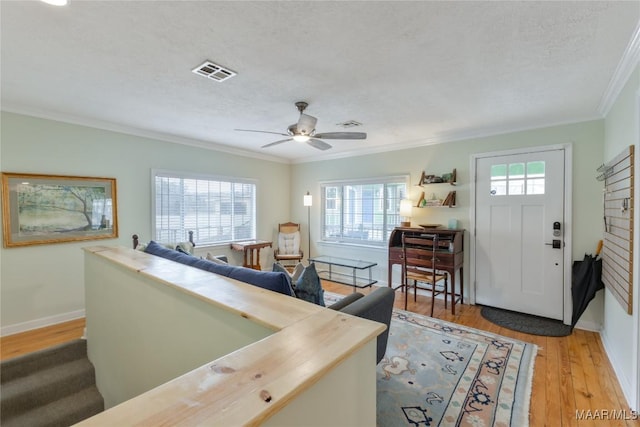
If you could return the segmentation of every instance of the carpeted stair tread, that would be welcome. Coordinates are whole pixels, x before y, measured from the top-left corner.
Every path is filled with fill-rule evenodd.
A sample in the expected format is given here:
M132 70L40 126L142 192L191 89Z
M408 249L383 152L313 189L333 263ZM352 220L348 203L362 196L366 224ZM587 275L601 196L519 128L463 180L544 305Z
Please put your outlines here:
M0 373L0 383L4 383L15 379L22 376L31 375L35 372L46 369L52 366L68 362L82 358L86 358L87 352L87 347L86 340L82 339L78 339L73 341L10 359L2 362Z
M72 425L99 413L103 411L104 406L104 402L102 397L95 386L92 386L50 403L47 405L39 407L18 416L5 419L3 413L2 427L64 427Z
M33 375L19 377L2 385L2 396L0 407L2 418L16 415L37 406L46 405L60 397L75 393L90 386L95 384L95 375L94 368L87 358L72 361L38 371Z
M43 427L66 426L75 424L104 410L104 401L95 384L95 370L87 356L87 345L85 340L74 340L74 341L4 361L0 365L1 388L0 397L0 425L12 427Z

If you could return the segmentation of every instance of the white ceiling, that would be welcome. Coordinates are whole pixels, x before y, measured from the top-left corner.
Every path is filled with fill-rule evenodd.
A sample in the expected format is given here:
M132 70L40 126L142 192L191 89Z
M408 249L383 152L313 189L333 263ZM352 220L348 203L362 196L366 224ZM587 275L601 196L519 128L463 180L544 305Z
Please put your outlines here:
M62 9L36 1L4 1L0 2L1 29L1 109L174 141L293 162L347 156L602 117L616 69L634 52L640 14L639 1L484 2L386 1L72 1ZM366 141L327 140L335 147L324 153L305 144L291 142L264 149L260 146L281 138L276 135L233 131L237 128L282 132L299 117L293 102L301 100L310 102L306 113L318 118L318 132L342 131L336 124L353 119L364 125L351 130L368 132ZM207 59L236 71L239 75L221 84L193 74L191 70Z

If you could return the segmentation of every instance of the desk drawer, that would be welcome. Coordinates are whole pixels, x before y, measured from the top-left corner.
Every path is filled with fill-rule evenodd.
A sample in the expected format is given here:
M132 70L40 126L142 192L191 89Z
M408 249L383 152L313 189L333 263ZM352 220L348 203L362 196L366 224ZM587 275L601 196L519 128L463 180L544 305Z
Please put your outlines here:
M442 263L448 265L454 265L454 260L461 257L462 253L453 253L446 251L436 251L436 257L439 263ZM401 248L390 248L389 253L389 262L402 262L403 252ZM431 258L431 253L429 253L428 257ZM410 247L407 251L411 251Z

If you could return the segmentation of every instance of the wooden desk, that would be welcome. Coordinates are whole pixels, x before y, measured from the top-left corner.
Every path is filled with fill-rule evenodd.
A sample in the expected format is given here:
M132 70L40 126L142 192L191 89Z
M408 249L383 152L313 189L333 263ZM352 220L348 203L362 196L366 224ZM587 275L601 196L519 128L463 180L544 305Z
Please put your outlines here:
M403 285L393 286L392 279L392 266L395 264L402 265L402 234L410 235L433 234L438 234L439 245L436 269L445 271L449 273L452 290L451 295L452 314L455 314L456 284L456 273L459 268L460 272L460 291L459 293L460 301L463 301L463 291L464 287L463 283L464 251L463 245L464 229L441 229L437 228L431 229L397 227L392 232L389 240L388 271L388 286L397 289ZM401 282L404 282L404 271L402 271Z
M272 242L268 241L256 240L249 240L251 241L237 242L231 243L231 250L244 251L244 258L243 267L246 267L258 270L261 270L260 263L260 249L266 247L272 247ZM254 251L256 255L254 264Z

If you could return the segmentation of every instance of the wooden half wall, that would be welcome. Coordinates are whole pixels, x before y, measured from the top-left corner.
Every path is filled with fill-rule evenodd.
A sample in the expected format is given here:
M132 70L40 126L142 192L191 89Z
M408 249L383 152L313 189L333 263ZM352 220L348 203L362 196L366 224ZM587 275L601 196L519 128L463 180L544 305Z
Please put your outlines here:
M605 226L604 233L602 281L626 311L631 315L633 308L633 257L634 223L634 146L630 146L613 159L600 167L598 179L604 182L604 218Z
M102 246L85 248L85 283L88 354L96 369L96 383L105 400L107 410L78 424L85 427L94 426L276 426L281 427L374 426L376 418L376 338L385 329L385 325L349 315L205 271L131 249Z

